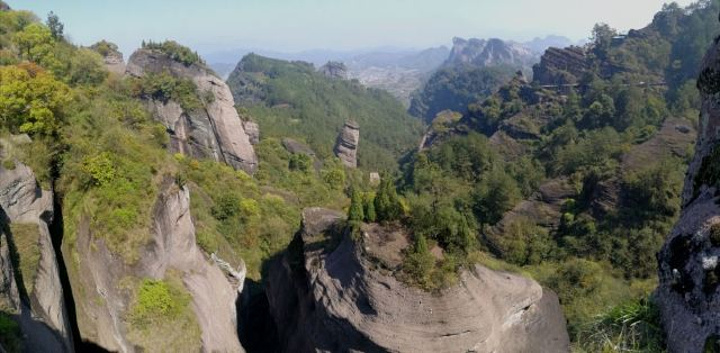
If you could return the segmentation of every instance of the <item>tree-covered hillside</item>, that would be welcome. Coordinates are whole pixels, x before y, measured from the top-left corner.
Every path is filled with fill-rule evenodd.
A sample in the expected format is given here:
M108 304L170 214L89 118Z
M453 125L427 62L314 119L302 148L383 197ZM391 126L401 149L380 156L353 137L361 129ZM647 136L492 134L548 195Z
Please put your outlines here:
M272 137L291 137L308 143L322 159L330 156L337 136L345 121L354 120L360 125L361 137L359 148L359 167L369 170L396 170L398 158L418 145L422 130L421 124L406 113L400 102L384 91L366 88L357 82L329 78L317 72L311 64L300 62L290 62L266 58L252 54L243 58L227 80L238 105L246 109L259 123L263 136Z
M569 327L578 351L624 351L657 351L662 344L652 305L643 300L657 281L655 255L678 214L683 175L692 152L698 113L697 67L709 43L720 31L717 21L720 1L701 1L683 9L674 4L664 6L648 27L621 36L607 25L596 25L593 42L578 55L576 50L567 55L576 66L553 72L567 80L568 86L544 86L547 82L525 82L520 76L501 86L496 93L471 103L461 118L441 113L434 121L423 150L404 165L399 185L406 212L404 221L415 233L416 248L406 257L406 278L425 288L442 287L454 281L453 270L475 260L487 265L524 272L558 292L569 322ZM427 249L439 244L446 254L442 260L432 259ZM442 83L449 87L465 87L465 77ZM635 327L616 320L626 313L638 322ZM543 69L554 70L551 60L543 60Z

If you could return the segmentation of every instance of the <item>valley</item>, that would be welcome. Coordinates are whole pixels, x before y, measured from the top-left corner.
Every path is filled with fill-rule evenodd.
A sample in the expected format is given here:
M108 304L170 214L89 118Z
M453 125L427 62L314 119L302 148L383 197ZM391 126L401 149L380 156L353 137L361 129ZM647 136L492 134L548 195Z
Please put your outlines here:
M285 52L217 52L208 59L179 40L142 40L131 54L107 38L88 46L77 44L66 31L76 25L52 13L42 19L19 4L0 1L0 352L714 352L720 350L720 323L717 318L720 233L718 134L720 78L720 1L701 0L684 7L666 3L644 27L621 32L598 19L589 42L579 42L553 35L528 41L454 37L450 48Z

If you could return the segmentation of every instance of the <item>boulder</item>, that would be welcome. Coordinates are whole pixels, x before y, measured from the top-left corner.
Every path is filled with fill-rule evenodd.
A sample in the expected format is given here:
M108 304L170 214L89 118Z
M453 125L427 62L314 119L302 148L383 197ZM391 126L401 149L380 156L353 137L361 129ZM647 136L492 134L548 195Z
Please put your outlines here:
M316 208L303 211L303 226L285 253L270 263L266 290L270 305L270 311L277 325L282 350L291 352L569 352L569 341L564 318L556 295L530 279L477 266L460 274L459 284L438 293L429 293L403 284L371 263L348 234L342 231L343 213ZM407 242L389 241L383 244L407 244ZM372 227L364 227L365 231L372 231Z
M327 63L319 68L319 72L327 77L335 79L348 79L348 70L345 64L341 62L329 61Z
M709 50L703 62L698 83L702 99L700 123L694 157L689 167L683 191L681 215L658 255L659 271L659 286L655 293L655 298L660 309L667 338L668 352L695 352L716 350L720 335L720 298L718 257L720 259L720 197L717 173L720 169L720 89L717 84L720 70L720 46L716 43Z
M352 121L347 121L344 125L342 130L338 136L334 150L335 154L343 163L345 165L350 168L357 168L357 152L360 136L360 128L358 124Z
M165 125L171 137L171 148L174 152L186 154L201 158L210 158L227 163L236 169L241 169L251 174L257 169L257 158L253 146L235 107L234 99L227 85L208 68L199 63L188 65L178 62L158 50L140 49L131 56L126 69L127 74L136 77L141 77L148 73L168 72L174 76L192 80L201 94L213 96L203 108L187 112L175 101L162 102L151 99L148 103L154 117Z
M258 144L260 140L260 130L259 126L256 122L252 121L244 121L243 126L249 138L250 144L254 145Z

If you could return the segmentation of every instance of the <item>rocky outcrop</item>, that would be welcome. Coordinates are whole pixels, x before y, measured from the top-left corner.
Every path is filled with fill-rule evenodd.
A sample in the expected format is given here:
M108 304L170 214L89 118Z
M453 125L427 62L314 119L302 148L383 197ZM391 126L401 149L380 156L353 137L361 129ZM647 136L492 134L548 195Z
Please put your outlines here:
M5 2L1 1L0 2L0 11L10 11L11 9Z
M52 192L40 189L32 170L24 164L15 161L13 170L0 165L0 310L13 313L23 333L25 350L36 352L73 352L72 334L61 285L58 264L49 229L54 213ZM3 141L3 146L7 148L7 141ZM20 263L15 262L14 255L18 258Z
M153 215L153 238L138 257L138 263L129 264L110 252L102 239L95 238L85 222L78 231L76 250L82 259L72 281L77 307L79 329L84 339L110 351L137 352L154 347L138 347L129 337L130 329L125 319L132 304L133 293L128 291L126 281L130 278L164 279L170 272L180 277L185 289L191 298L191 305L195 320L201 331L200 338L203 352L244 352L237 337L236 306L239 284L226 274L197 247L194 225L189 211L190 197L188 188L180 188L172 182L166 182L156 203Z
M252 173L257 169L257 158L249 137L235 107L235 102L228 86L208 68L198 63L188 65L175 61L169 56L157 50L143 49L137 51L131 56L127 66L127 74L140 78L147 73L157 73L168 72L174 76L192 80L195 84L200 94L212 96L202 109L186 111L176 102L171 100L166 102L152 100L148 103L156 118L166 126L172 140L171 147L172 151L200 158L210 158L227 163L237 169Z
M519 44L498 39L481 39L473 38L468 40L457 37L453 39L453 47L445 65L471 65L485 67L504 65L523 67L528 67L537 62L537 58L530 50Z
M339 224L346 216L342 213L315 208L303 211L303 227L284 254L270 264L267 292L271 312L277 325L283 350L290 352L502 352L569 352L569 343L564 319L556 296L529 279L476 266L460 275L459 284L436 294L427 293L400 283L392 276L375 269L348 235L338 234ZM327 240L326 235L334 235L340 244L333 248L326 245L339 243Z
M542 56L539 63L533 67L533 79L541 85L551 85L574 84L581 78L583 74L591 69L591 64L584 49L580 47L572 46L565 48L556 48L552 47L546 50Z
M260 141L260 129L258 123L257 123L253 121L244 121L243 126L251 144L254 145L258 144Z
M345 64L341 62L329 61L324 65L319 68L319 72L327 77L335 79L348 79L348 70Z
M720 197L718 179L720 175L720 88L718 79L720 70L720 46L716 43L706 55L698 83L702 98L699 134L694 157L686 177L683 191L681 215L658 255L660 284L655 294L656 301L660 308L667 336L668 350L672 352L695 352L716 350L720 333L720 268L718 261L720 253Z
M357 152L360 136L359 125L352 121L347 121L344 125L342 130L338 136L334 150L335 155L343 162L343 164L350 168L357 168Z
M112 52L102 58L108 71L118 74L124 74L126 68L122 53L118 52Z

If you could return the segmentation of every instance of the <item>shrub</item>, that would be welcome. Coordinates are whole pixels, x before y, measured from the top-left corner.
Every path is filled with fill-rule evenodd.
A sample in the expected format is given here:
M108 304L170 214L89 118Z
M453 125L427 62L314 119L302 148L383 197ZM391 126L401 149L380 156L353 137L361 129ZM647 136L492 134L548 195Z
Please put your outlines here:
M172 320L180 316L189 303L189 295L185 293L180 289L172 286L166 281L145 279L142 283L138 291L135 303L131 312L131 319L134 325L141 327L147 327L155 321L162 320Z
M0 311L0 346L9 353L18 353L22 351L22 338L23 336L18 323L10 317L12 316Z

